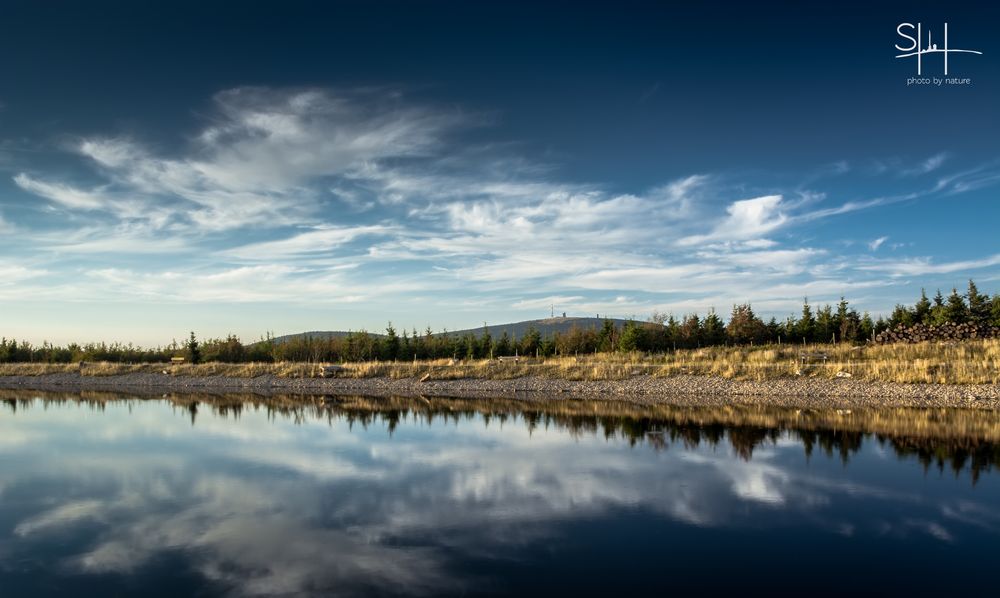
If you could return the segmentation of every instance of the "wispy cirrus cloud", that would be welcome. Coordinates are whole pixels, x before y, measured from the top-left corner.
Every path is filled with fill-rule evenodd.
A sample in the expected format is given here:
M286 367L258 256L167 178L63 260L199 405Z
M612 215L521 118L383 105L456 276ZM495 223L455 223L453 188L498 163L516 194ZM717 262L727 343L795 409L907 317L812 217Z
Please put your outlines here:
M13 285L20 282L46 275L48 272L43 269L37 269L15 264L0 264L0 285Z
M471 120L468 115L408 107L386 97L359 92L337 96L321 90L279 91L261 88L236 88L216 95L216 120L195 135L186 154L172 157L157 155L142 144L126 137L89 137L76 144L75 151L90 160L110 181L96 190L82 190L60 181L48 181L22 173L14 178L19 187L73 209L118 209L122 217L142 218L146 208L169 209L169 217L158 219L158 224L180 232L186 228L217 231L253 226L296 225L315 221L324 199L314 186L317 181L356 176L372 162L419 157L428 154L448 130ZM129 202L108 199L127 195Z
M949 156L947 152L941 152L928 158L914 167L904 168L901 172L901 176L918 176L927 174L937 170L943 165Z
M868 246L871 251L876 251L890 238L887 236L883 236L875 239L868 243Z
M862 270L881 272L894 277L907 276L914 276L930 274L946 274L956 272L973 271L1000 265L1000 254L995 254L984 258L971 260L963 260L947 262L935 262L932 258L926 257L897 260L888 260L862 264L857 267Z
M63 183L50 183L35 179L24 173L20 173L12 179L18 186L26 191L50 200L66 208L88 210L105 209L109 207L109 203L100 190L82 190Z
M83 284L77 289L80 294L99 294L102 287L118 289L117 302L144 298L164 302L191 302L198 303L215 302L232 303L285 302L293 303L318 302L322 304L337 303L353 303L363 299L363 294L377 289L375 285L363 291L347 283L340 268L303 268L281 264L268 264L226 268L205 272L177 270L166 270L152 273L118 268L93 269L84 273L89 284Z
M396 231L395 227L382 225L340 226L321 225L305 232L297 233L292 236L272 241L265 241L236 247L226 251L226 254L236 258L267 261L293 259L300 259L323 256L363 236L384 237Z

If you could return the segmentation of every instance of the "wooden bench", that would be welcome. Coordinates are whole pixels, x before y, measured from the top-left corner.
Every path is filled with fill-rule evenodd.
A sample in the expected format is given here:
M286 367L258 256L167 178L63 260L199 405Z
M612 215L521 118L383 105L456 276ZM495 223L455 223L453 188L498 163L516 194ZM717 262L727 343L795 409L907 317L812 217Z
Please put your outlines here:
M182 364L186 361L184 357L172 357L170 361L172 365L177 365Z
M499 356L495 359L501 363L518 363L520 358L517 356Z
M828 361L829 355L824 352L812 352L814 353L800 352L800 362L804 365L815 364L821 361L824 365Z

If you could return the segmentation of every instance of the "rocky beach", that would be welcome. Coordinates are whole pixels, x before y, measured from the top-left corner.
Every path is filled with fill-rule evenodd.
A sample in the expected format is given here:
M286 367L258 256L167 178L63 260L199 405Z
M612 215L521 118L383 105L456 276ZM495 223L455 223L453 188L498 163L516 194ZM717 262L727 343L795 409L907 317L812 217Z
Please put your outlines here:
M415 397L424 396L474 398L591 399L624 400L642 404L666 404L720 406L732 404L820 408L900 407L1000 409L1000 384L974 385L914 384L863 381L854 379L794 378L759 381L726 379L721 377L687 375L664 377L637 375L625 380L576 381L532 376L505 380L471 378L422 381L416 378L289 378L264 375L248 378L221 376L180 376L158 373L134 373L110 376L83 376L78 373L55 373L32 376L18 375L0 377L0 388L42 390L85 390L128 391L144 394L159 392L244 392L256 394L359 395L374 397Z

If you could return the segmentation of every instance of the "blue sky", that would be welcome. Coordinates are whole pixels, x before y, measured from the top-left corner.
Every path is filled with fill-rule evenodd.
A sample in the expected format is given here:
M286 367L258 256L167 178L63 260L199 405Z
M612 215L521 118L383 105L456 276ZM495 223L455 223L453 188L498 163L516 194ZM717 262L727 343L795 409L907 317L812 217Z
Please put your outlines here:
M1000 291L1000 249L996 240L1000 173L998 8L983 4L884 3L791 8L775 3L731 9L621 3L584 7L571 3L346 3L328 7L286 2L236 9L228 5L113 3L43 12L31 3L12 3L0 24L0 63L6 76L0 88L0 334L36 341L117 340L160 345L193 329L202 336L280 334L305 330L404 327L460 328L546 316L551 306L570 315L647 316L655 310L679 315L751 301L762 314L783 317L799 310L804 296L815 304L846 298L876 315L915 298L921 287L949 289L973 276L987 292ZM937 37L948 21L951 46L983 52L950 57L950 77L971 79L971 85L907 85L916 63L894 58L900 22L920 22ZM924 57L924 76L943 77L941 57Z

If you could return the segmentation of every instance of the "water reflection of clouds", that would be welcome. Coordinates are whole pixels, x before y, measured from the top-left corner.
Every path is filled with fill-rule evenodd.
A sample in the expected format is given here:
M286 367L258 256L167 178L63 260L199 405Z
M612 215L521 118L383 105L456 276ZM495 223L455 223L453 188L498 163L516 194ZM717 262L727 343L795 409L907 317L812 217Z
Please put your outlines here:
M201 477L194 483L177 489L169 508L136 504L135 497L109 498L107 510L119 523L107 529L89 549L71 560L83 571L127 573L140 567L164 551L181 549L196 555L190 563L208 579L237 590L239 594L289 594L305 590L337 587L344 592L354 589L363 593L364 583L374 580L389 586L434 589L446 581L430 549L406 549L369 542L364 534L316 525L317 498L312 492L295 498L301 483L258 484L220 475Z
M978 503L966 500L958 500L941 506L941 512L945 519L962 524L975 526L991 532L1000 532L1000 512L995 507L991 508Z
M753 461L741 462L728 459L710 458L700 453L686 453L681 455L681 459L703 466L715 468L722 477L728 480L729 486L735 496L746 500L775 505L782 505L786 503L789 494L801 489L792 486L790 473L769 461L770 453L761 451L756 455Z
M23 537L52 528L62 528L83 521L100 519L105 511L104 502L96 500L69 501L21 522L14 527L13 533L18 536Z
M47 477L72 481L74 492L18 521L3 553L9 554L19 539L60 534L82 524L97 526L93 540L65 561L82 571L129 573L167 551L185 551L202 575L242 594L309 593L335 588L341 593L364 593L376 584L397 592L428 593L455 588L444 546L468 554L487 555L559 534L559 523L621 509L639 509L693 525L762 528L795 514L835 533L856 536L867 522L844 512L830 518L816 514L845 498L917 504L920 497L801 471L785 457L801 451L799 443L783 441L756 451L748 463L706 445L657 451L595 436L578 436L556 427L530 432L520 420L484 427L482 421L430 426L404 421L391 439L382 425L350 429L345 421L292 423L250 411L236 421L201 413L193 429L186 413L155 403L133 405L131 414L114 404L81 427L72 405L0 418L0 437L21 439L0 445L0 457L14 466L6 470L8 487ZM954 532L929 518L904 517L886 524L893 533L919 532L950 542ZM978 517L978 503L965 501L939 512L955 521ZM38 447L55 447L57 457Z

